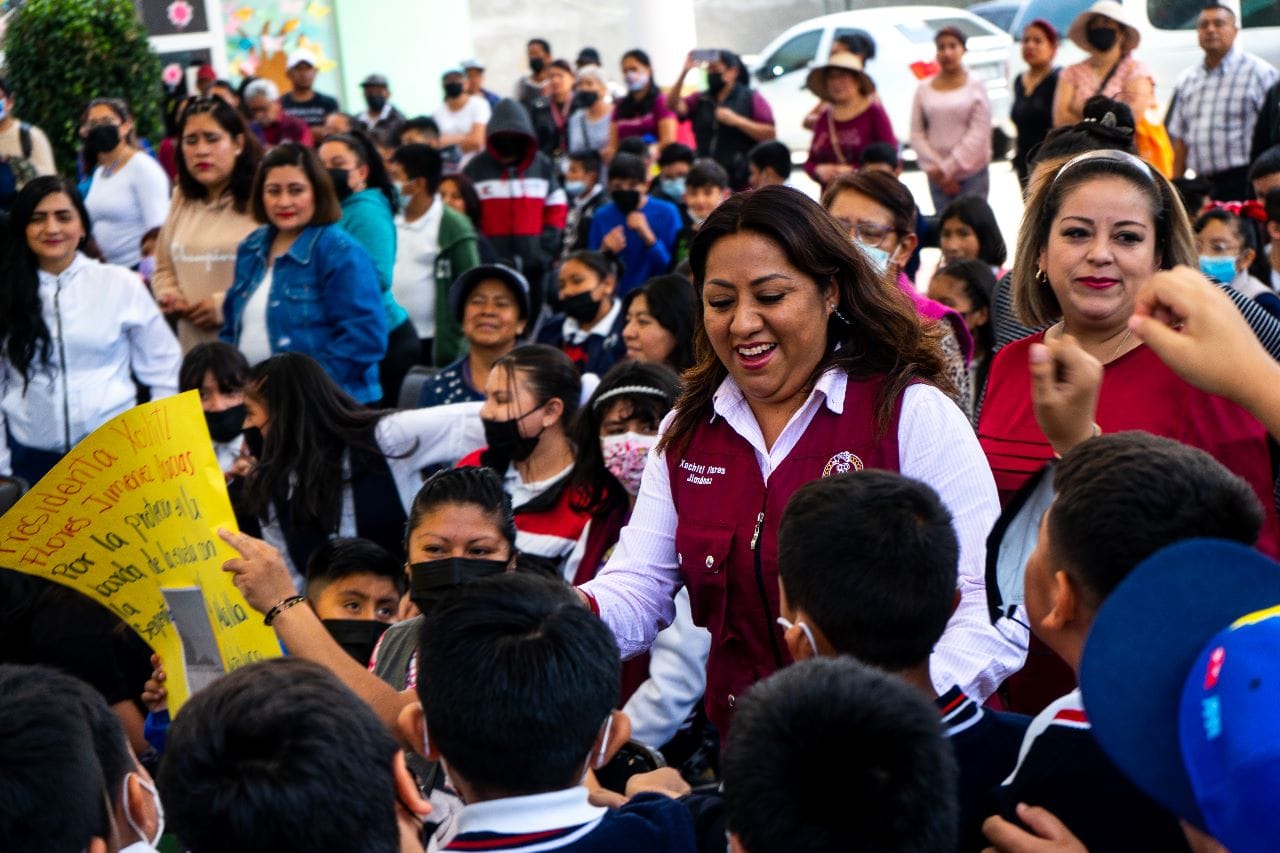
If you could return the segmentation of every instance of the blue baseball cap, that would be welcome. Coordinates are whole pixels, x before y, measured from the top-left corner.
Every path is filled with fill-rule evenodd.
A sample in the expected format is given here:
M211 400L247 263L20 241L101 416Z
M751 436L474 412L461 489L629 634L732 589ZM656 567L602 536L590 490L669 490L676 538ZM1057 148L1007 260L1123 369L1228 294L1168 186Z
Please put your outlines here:
M1271 607L1242 617L1210 640L1187 675L1180 703L1179 722L1182 757L1208 833L1234 853L1272 852L1280 841L1280 607Z
M1182 542L1161 550L1138 565L1102 603L1092 624L1081 661L1080 686L1094 737L1111 760L1146 793L1170 811L1218 839L1235 853L1274 848L1280 829L1280 715L1275 701L1280 673L1280 646L1272 646L1270 659L1244 652L1235 655L1221 637L1230 634L1232 643L1252 643L1256 634L1230 630L1243 616L1280 603L1280 564L1241 543L1201 539ZM1218 726L1205 728L1206 669L1219 647L1232 660L1228 683L1222 655L1214 691ZM1256 698L1273 704L1253 704L1248 691L1255 678L1270 688ZM1280 619L1274 619L1265 628L1280 638ZM1230 725L1230 738L1221 739Z
M449 304L457 321L462 321L466 301L473 289L485 280L496 280L506 285L516 299L520 317L527 320L530 316L530 287L526 278L517 270L504 264L495 263L478 265L460 275L451 285L449 291Z

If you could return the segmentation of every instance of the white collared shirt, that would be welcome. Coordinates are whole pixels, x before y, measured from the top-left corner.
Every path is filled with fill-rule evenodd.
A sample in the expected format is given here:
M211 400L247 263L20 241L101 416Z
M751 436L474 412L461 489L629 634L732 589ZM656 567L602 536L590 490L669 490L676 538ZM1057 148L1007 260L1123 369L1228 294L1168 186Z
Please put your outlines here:
M408 221L402 211L395 216L397 236L395 264L392 279L392 293L397 303L405 309L420 339L434 338L437 308L448 308L437 304L436 275L435 266L439 251L439 232L445 206L437 195L427 210L418 220Z
M939 692L958 684L966 694L982 701L1025 662L1028 629L1006 619L993 626L988 614L985 585L985 542L1000 509L990 467L966 416L953 401L935 387L916 384L905 389L898 427L899 472L934 487L952 516L960 547L959 582L960 602L930 660L931 674ZM614 632L624 659L647 651L658 629L670 623L674 616L673 595L682 584L675 546L676 517L665 453L650 453L634 512L604 570L583 588L596 598L601 617ZM769 449L744 396L731 378L726 378L713 397L714 417L720 417L753 447L764 480L786 459L823 405L838 415L843 411L847 375L834 368L820 377L810 395ZM668 415L660 431L665 433L674 415Z
M591 805L588 801L589 791L581 785L557 791L485 801L464 806L458 817L456 835L471 833L491 833L502 835L537 833L578 826L579 830L574 836L558 839L557 846L564 846L595 829L607 812L606 808Z

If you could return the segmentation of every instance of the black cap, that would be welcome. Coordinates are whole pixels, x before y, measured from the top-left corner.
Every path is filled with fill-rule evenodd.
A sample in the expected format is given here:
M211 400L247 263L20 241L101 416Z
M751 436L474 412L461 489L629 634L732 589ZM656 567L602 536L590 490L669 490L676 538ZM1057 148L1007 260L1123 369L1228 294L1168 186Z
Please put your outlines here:
M488 264L474 267L461 275L451 284L449 291L450 308L458 322L462 321L465 302L470 292L484 280L496 279L506 284L517 298L521 319L528 319L530 314L529 297L529 284L523 275L511 267L501 264Z

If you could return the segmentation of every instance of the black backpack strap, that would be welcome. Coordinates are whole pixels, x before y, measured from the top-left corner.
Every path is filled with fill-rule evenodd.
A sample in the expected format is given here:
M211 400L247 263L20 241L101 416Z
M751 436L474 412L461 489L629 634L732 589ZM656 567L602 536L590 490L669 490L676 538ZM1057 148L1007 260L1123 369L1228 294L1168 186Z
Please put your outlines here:
M33 149L31 126L25 122L20 122L19 126L20 144L23 159L29 159Z

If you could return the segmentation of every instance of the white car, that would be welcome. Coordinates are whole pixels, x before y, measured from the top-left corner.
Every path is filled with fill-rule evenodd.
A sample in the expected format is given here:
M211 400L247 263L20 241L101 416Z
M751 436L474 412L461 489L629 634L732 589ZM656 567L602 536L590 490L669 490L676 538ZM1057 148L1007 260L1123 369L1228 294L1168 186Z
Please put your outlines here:
M967 36L966 64L970 72L986 82L992 106L994 146L997 157L1005 153L1012 130L1008 117L1011 104L1008 63L1014 46L1010 35L975 15L959 8L934 6L894 6L838 13L815 18L795 25L773 40L750 65L754 84L773 109L778 136L800 161L807 155L812 135L801 122L818 100L804 85L809 69L825 63L835 37L859 33L870 36L876 44L876 56L865 65L908 158L911 104L921 79L916 70L935 59L934 33L945 26L955 26Z
M1198 44L1196 26L1198 15L1205 5L1205 0L1120 0L1127 20L1141 33L1141 42L1134 55L1150 67L1155 78L1155 93L1163 111L1168 105L1177 81L1183 71L1203 61L1203 53ZM1225 5L1237 7L1239 31L1236 46L1259 56L1280 68L1280 3L1275 0L1228 0ZM1088 55L1066 38L1066 32L1075 18L1092 5L1093 0L1025 0L1009 28L1013 36L1019 38L1028 23L1039 18L1049 21L1062 36L1055 64L1064 67L1078 63ZM1011 53L1011 70L1015 75L1026 69L1016 45Z

